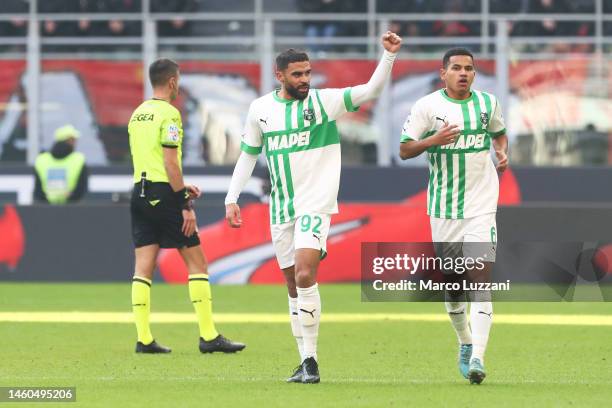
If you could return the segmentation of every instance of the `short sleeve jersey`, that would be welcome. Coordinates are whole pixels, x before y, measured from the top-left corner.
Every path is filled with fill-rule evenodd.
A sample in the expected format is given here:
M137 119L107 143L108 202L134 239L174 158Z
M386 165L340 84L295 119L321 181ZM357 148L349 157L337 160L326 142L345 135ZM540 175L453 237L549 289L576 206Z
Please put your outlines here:
M286 100L279 97L276 90L251 102L242 138L241 149L246 153L257 155L263 151L266 157L271 180L270 219L272 224L286 223L306 213L317 213L330 214L337 213L337 198L339 186L341 167L340 139L335 120L347 112L355 111L359 108L352 105L351 88L343 89L312 89L304 100Z
M499 188L498 176L490 154L491 139L506 133L501 107L494 96L485 92L473 90L470 97L464 100L451 99L444 90L439 90L420 99L414 105L402 131L401 142L423 139L432 135L446 123L458 125L461 133L454 143L442 146L433 146L427 149L429 165L429 175L427 213L436 218L458 219L469 218L489 213L496 212Z
M153 182L169 182L164 165L163 152L164 147L177 149L179 167L181 167L182 145L183 133L180 113L176 108L166 101L155 99L144 101L133 113L128 126L129 140L134 170L134 183L140 182L142 173L146 171L146 179Z

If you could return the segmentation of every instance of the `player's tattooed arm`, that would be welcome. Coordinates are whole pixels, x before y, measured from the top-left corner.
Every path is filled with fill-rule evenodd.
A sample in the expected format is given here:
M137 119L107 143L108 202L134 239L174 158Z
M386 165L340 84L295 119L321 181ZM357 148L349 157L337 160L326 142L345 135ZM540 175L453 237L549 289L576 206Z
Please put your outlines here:
M445 125L441 128L433 135L424 139L415 141L416 140L408 140L400 144L400 158L404 160L416 157L425 151L430 147L438 145L446 145L454 142L460 131L457 125L451 125L445 122Z
M496 167L498 171L502 172L506 170L508 166L508 158L507 154L508 150L508 140L507 135L504 134L493 138L493 144L498 162Z

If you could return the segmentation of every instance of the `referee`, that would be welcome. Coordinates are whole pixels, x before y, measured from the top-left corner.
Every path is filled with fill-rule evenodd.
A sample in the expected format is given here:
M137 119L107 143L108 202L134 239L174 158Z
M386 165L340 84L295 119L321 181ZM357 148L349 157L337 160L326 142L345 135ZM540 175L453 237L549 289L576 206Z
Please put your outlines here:
M245 348L244 344L234 342L221 335L216 331L212 317L211 293L207 272L207 262L200 246L195 215L191 201L201 195L198 186L184 185L181 165L183 132L180 112L169 103L177 98L179 90L179 68L177 63L168 59L159 59L149 66L149 75L153 90L153 98L142 103L133 113L128 126L130 146L134 170L134 188L130 205L133 242L135 246L135 272L132 284L132 306L138 337L136 353L170 353L170 349L157 343L152 336L149 323L150 307L150 289L159 248L177 248L187 267L189 274L189 294L198 319L200 336L199 348L202 353L221 352L236 352Z

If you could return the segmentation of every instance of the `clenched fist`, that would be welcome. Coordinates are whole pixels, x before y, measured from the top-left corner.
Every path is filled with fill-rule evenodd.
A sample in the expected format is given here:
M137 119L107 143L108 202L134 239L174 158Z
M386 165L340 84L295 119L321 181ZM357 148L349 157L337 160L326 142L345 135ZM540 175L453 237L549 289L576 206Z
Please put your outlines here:
M399 51L401 44L401 37L391 31L387 31L382 37L382 44L385 49L386 50L392 53L396 53Z

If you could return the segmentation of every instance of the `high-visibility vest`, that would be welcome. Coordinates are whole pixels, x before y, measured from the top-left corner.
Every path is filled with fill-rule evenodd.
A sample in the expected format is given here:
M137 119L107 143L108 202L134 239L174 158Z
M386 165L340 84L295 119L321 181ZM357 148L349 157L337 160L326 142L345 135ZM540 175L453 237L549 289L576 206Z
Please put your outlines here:
M49 203L54 204L65 204L69 197L76 187L82 170L85 164L85 158L83 154L79 152L74 152L61 159L56 159L48 151L38 156L35 163L35 169L40 179L42 189Z

